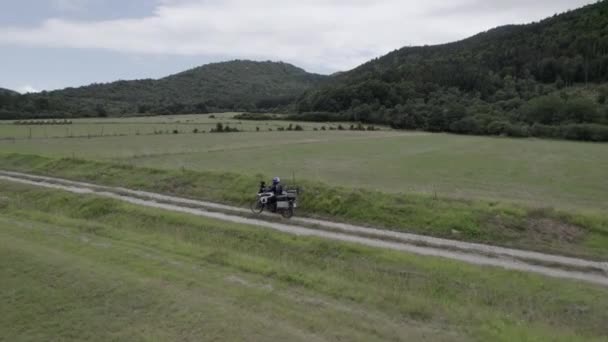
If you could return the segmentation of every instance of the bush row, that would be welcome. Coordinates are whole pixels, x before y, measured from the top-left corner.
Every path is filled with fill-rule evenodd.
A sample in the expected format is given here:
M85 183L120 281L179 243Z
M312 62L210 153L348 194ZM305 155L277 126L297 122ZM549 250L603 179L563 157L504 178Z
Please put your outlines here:
M72 124L72 120L62 119L60 120L19 120L14 122L15 125L67 125Z
M506 121L493 121L486 123L473 117L468 117L452 123L449 128L450 132L461 134L496 135L515 137L532 137L575 140L598 142L608 142L608 126L597 124L575 124L547 125L536 123L531 125L521 124L517 124Z

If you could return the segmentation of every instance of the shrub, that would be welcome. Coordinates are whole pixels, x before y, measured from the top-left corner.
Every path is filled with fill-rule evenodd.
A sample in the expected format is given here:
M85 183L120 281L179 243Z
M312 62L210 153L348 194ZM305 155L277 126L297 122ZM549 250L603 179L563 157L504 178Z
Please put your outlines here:
M248 120L263 121L274 120L275 118L276 117L270 115L257 113L243 113L234 116L234 119L241 120Z
M531 126L530 131L530 135L535 137L552 138L559 137L559 127L539 124L535 124Z
M240 130L239 129L235 127L233 128L227 125L226 125L223 130L224 133L233 133L240 132Z
M551 95L532 99L521 108L522 117L530 123L550 124L559 123L563 104L563 100L557 96Z
M580 140L600 142L604 142L608 141L608 126L604 125L592 124L572 124L570 125L564 125L559 128L559 134L561 138L573 140Z
M302 131L304 130L302 126L298 125L296 125L294 129L296 131Z
M451 124L449 128L451 132L465 134L479 134L483 132L483 129L479 122L473 117L466 117Z
M326 112L308 112L306 113L302 113L288 116L286 120L298 121L321 122L337 121L341 119L340 115L336 113Z
M565 121L580 123L591 122L595 122L600 119L600 114L598 110L597 105L592 101L588 99L584 98L574 98L574 99L567 100L562 109L562 120Z
M506 134L511 137L527 137L530 135L528 126L526 126L515 124L510 124L506 126L505 131Z
M491 135L500 135L504 133L506 133L507 127L509 123L505 121L492 121L486 128L487 133Z

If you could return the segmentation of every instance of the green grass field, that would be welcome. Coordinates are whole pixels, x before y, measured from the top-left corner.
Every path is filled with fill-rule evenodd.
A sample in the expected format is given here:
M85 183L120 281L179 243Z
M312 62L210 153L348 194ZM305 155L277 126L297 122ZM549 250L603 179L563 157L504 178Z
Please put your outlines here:
M188 340L309 341L324 340L373 341L419 340L448 341L601 341L608 335L608 293L606 288L492 268L471 266L455 262L308 238L303 238L201 218L138 207L110 200L39 189L0 182L0 340L12 341L25 340L101 341Z
M8 340L175 340L314 340L385 341L389 340L478 341L600 341L608 335L608 293L606 288L539 276L316 239L295 237L245 226L133 206L111 200L38 189L0 181L0 340ZM0 168L147 190L246 206L260 181L278 174L289 182L294 172L303 189L299 214L416 233L603 260L608 259L608 145L528 139L524 140L393 131L320 131L334 124L303 123L305 132L278 132L276 128L290 123L277 121L238 122L227 113L214 119L204 116L189 116L75 120L72 126L19 126L0 123ZM224 134L190 133L195 129L207 131L220 122L249 132Z
M462 240L479 242L603 260L608 260L608 216L604 213L588 213L575 210L571 211L540 209L510 203L475 200L461 200L417 194L395 194L333 186L317 182L301 181L300 185L306 190L299 196L299 207L297 214L367 225L388 229ZM13 154L6 155L0 154L0 162L4 169L47 175L102 184L176 195L248 207L251 202L260 176L221 172L177 170L166 170L67 158L59 159Z
M261 132L226 134L189 134L137 135L133 132L158 129L171 130L176 126L180 131L189 132L199 125L209 128L219 121L230 122L230 113L215 119L198 116L161 117L116 119L83 119L73 127L65 126L33 127L33 129L53 129L59 137L68 129L76 130L79 125L85 133L91 126L95 132L105 127L106 132L127 132L128 136L0 140L0 151L59 157L71 157L118 162L157 168L261 174L267 178L278 175L289 180L294 172L297 178L354 188L362 188L392 193L417 193L436 194L441 197L450 197L522 202L532 206L599 211L608 210L608 145L575 142L528 139L513 139L390 131L370 132L328 131L312 131L312 127L321 125L303 123L306 132L269 132L262 127L287 123L243 121L242 125L252 128L262 126ZM14 134L9 132L29 126L0 125L0 136Z

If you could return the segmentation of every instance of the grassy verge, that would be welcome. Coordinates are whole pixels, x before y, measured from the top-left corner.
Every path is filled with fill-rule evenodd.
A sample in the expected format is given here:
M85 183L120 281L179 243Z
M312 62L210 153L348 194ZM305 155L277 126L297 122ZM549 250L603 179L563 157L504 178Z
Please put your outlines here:
M0 277L4 281L0 290L0 339L110 340L339 340L521 340L586 341L600 339L608 333L608 294L606 288L521 273L466 265L455 262L308 238L303 238L195 217L138 207L111 200L40 189L9 183L0 183Z
M549 209L530 208L510 203L451 199L413 194L390 194L358 189L350 189L305 181L300 183L304 190L301 199L301 214L382 227L389 229L419 233L468 241L483 242L513 247L592 258L608 258L608 215L573 211L568 212ZM5 169L36 173L87 181L108 185L121 186L239 205L247 205L252 199L261 176L246 176L237 174L172 170L161 170L74 159L53 159L29 155L7 154L0 156L0 165Z

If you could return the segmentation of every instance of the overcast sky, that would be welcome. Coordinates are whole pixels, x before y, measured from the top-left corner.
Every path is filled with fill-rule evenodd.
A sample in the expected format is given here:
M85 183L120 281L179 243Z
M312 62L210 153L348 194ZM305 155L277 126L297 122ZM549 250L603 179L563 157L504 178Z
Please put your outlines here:
M548 16L594 2L589 0L286 0L0 0L0 86L24 92L111 81L119 79L156 78L208 63L233 59L278 60L289 62L313 72L326 73L350 69L368 60L404 46L443 43L461 39L500 25L536 21Z

